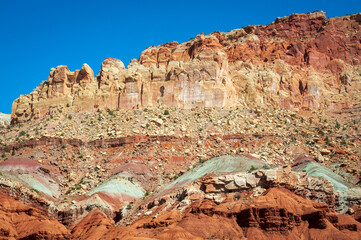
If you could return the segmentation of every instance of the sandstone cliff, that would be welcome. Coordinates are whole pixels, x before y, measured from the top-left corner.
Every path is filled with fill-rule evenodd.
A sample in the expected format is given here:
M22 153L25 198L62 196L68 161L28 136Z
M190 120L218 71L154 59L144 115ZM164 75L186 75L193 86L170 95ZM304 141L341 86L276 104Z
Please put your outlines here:
M361 79L361 14L327 19L326 13L320 11L306 14L294 14L290 16L276 19L274 23L268 25L248 26L225 33L215 32L209 35L200 34L190 41L180 44L173 42L158 46L149 47L141 53L138 61L133 59L126 69L121 60L108 58L102 64L99 74L95 77L91 68L85 63L80 70L71 73L65 65L51 69L49 78L28 95L22 96L13 103L12 114L12 122L20 122L35 118L39 118L65 107L70 107L75 111L95 112L106 109L121 109L144 108L160 105L183 108L206 107L248 107L273 105L295 110L309 110L320 109L332 112L341 108L351 108L360 101Z

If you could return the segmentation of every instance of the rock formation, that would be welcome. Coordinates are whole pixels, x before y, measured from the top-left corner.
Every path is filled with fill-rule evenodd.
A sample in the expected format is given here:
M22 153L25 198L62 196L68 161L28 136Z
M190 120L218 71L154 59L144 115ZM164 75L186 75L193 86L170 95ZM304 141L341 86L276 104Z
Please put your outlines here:
M0 221L1 225L0 230L0 235L2 239L67 239L71 239L70 231L66 228L55 219L51 219L47 216L42 214L39 210L25 205L20 202L15 200L8 196L0 192L0 217L1 215Z
M248 26L225 33L215 32L209 35L200 34L190 41L179 44L175 42L149 47L140 54L139 61L133 59L126 69L120 60L108 58L102 64L99 74L95 78L91 68L85 63L80 71L70 72L65 65L51 70L49 78L45 81L29 95L22 96L13 103L12 122L21 122L33 118L40 118L62 107L68 106L79 112L94 112L107 109L121 109L144 108L161 105L184 108L205 107L236 107L273 105L295 110L309 110L320 109L333 112L342 108L351 108L360 101L359 94L361 87L361 52L360 13L349 16L326 19L326 13L318 11L306 14L293 14L289 17L277 18L274 23L268 25Z
M71 209L56 215L61 223L46 215L46 211L42 211L25 205L1 193L0 198L0 215L3 222L0 234L11 239L25 238L80 239L112 239L116 238L129 239L136 237L155 239L176 239L189 238L194 239L221 238L228 237L234 239L245 237L249 239L286 239L298 237L308 239L318 238L339 239L359 239L361 235L361 223L350 216L335 214L334 209L336 184L321 177L310 176L305 172L293 172L290 167L280 167L272 169L264 162L260 160L243 156L234 157L224 156L209 160L188 172L161 190L138 201L131 207L132 202L122 209L114 218L104 213L104 209L91 209L93 205L83 203L83 208ZM360 206L361 198L361 189L357 188L357 196ZM69 217L77 217L70 222L63 218L67 213ZM266 169L251 170L253 166L262 166ZM52 211L62 206L52 205ZM12 162L2 166L13 167ZM249 164L253 164L251 168L247 173ZM311 197L314 201L305 199Z
M0 128L0 239L361 239L361 117L361 49L360 30L361 14L327 19L324 12L297 14L277 19L270 25L248 26L225 33L215 32L209 35L200 34L186 43L173 42L148 48L126 68L120 59L106 58L97 77L87 64L73 73L65 65L51 69L49 78L28 95L22 96L13 103L12 124Z
M0 126L6 126L10 124L11 116L12 115L8 114L0 113Z

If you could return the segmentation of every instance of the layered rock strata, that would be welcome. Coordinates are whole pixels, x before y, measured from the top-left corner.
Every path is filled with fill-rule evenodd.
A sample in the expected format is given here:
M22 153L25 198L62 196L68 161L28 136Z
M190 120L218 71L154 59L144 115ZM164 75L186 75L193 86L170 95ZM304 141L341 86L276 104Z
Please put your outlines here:
M332 112L355 107L360 101L359 92L361 88L361 14L327 19L325 13L319 11L306 14L293 14L287 17L276 19L274 23L267 25L252 25L224 33L216 32L209 35L200 34L190 41L180 44L173 42L148 48L141 53L138 61L133 59L126 69L121 60L109 58L104 60L99 73L95 78L91 68L85 63L80 71L70 72L66 66L61 66L51 69L49 78L30 94L22 96L13 103L12 122L20 122L35 118L39 118L68 106L77 111L93 112L106 109L121 109L144 108L162 105L185 108L208 107L266 106L273 105L295 110L309 110L320 109Z

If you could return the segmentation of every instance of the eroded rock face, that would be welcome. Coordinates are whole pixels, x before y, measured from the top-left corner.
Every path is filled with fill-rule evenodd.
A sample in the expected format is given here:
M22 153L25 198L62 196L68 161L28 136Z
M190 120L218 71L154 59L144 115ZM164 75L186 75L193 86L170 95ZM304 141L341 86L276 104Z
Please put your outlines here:
M0 236L5 239L72 239L69 230L67 229L55 219L51 219L47 216L42 214L39 210L25 205L20 202L15 200L8 196L0 192L1 205L0 203L0 221L1 225L0 232Z
M223 107L275 105L296 110L306 110L321 109L335 111L346 106L351 107L360 100L357 93L361 90L361 54L360 13L350 16L327 19L324 11L305 14L293 14L289 17L277 18L274 23L264 26L260 25L256 26L252 25L225 33L215 32L209 35L200 34L196 38L184 43L173 42L158 46L149 47L140 54L139 61L133 59L126 69L120 60L108 58L104 60L99 74L95 79L92 69L85 63L80 71L70 72L65 65L51 70L48 80L43 82L30 95L22 96L13 103L12 122L19 122L43 116L66 106L74 107L76 111L95 111L107 109L121 109L144 108L160 105L185 108L204 107Z
M230 198L225 202L217 204L207 199L194 200L191 204L178 208L160 213L150 211L149 216L145 215L128 226L114 226L112 221L106 218L106 216L98 211L92 212L73 228L72 232L74 237L81 236L85 239L93 237L107 239L119 238L124 239L140 238L151 239L220 239L225 238L240 239L244 238L251 239L288 239L296 236L307 239L317 238L340 239L356 239L360 237L359 229L361 224L349 216L335 214L328 209L327 205L310 201L298 196L283 188L270 188L260 196L252 200L239 200Z
M6 126L10 124L11 115L9 114L0 113L0 126Z
M35 191L36 185L28 187L9 178L9 172L20 173L37 171L41 165L28 159L11 159L1 163L1 191L8 195L0 194L0 220L4 219L0 234L14 239L18 238L81 239L126 239L138 238L157 239L175 239L182 238L191 239L224 238L228 237L234 239L245 237L249 239L288 239L296 235L306 239L318 238L337 239L359 239L361 226L359 221L360 189L352 184L339 185L345 181L340 176L333 174L325 168L309 160L297 161L293 168L286 166L271 167L265 162L250 156L225 156L208 160L193 168L166 186L146 195L134 178L124 174L112 177L87 193L87 196L77 196L74 200L55 203L50 199L46 200L42 189ZM343 202L338 200L342 193L350 190L354 192L354 197ZM34 207L29 207L9 197L10 196ZM130 171L131 163L123 167ZM78 185L82 186L83 178ZM342 215L337 213L348 214L352 216ZM30 221L34 223L30 228ZM347 213L342 209L348 209Z

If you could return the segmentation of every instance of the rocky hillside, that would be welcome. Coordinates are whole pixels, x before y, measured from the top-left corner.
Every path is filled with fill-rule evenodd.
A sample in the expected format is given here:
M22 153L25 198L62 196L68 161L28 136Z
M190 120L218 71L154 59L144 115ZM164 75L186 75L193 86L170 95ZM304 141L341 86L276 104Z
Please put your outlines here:
M332 112L342 109L359 108L361 83L361 14L327 19L326 13L318 11L306 14L293 14L289 17L277 18L274 23L268 25L248 26L225 33L215 32L209 35L200 34L190 41L180 44L173 42L158 46L149 47L141 53L138 61L133 59L126 69L121 60L108 58L102 64L99 74L95 77L92 69L86 64L79 70L71 73L65 65L51 69L48 79L40 84L31 94L22 96L13 103L12 122L20 122L48 115L62 107L69 106L78 112L95 112L108 109L134 109L154 107L162 105L187 109L197 107L237 107L276 106L296 110L320 110Z
M278 18L270 25L249 26L225 33L215 32L209 35L201 34L187 42L179 44L174 42L146 49L137 60L132 60L126 69L121 60L108 58L103 63L99 74L95 77L91 68L85 63L80 71L70 72L65 65L51 70L49 78L31 93L16 100L13 105L12 124L0 129L0 239L361 239L361 94L361 14L327 19L324 11Z

